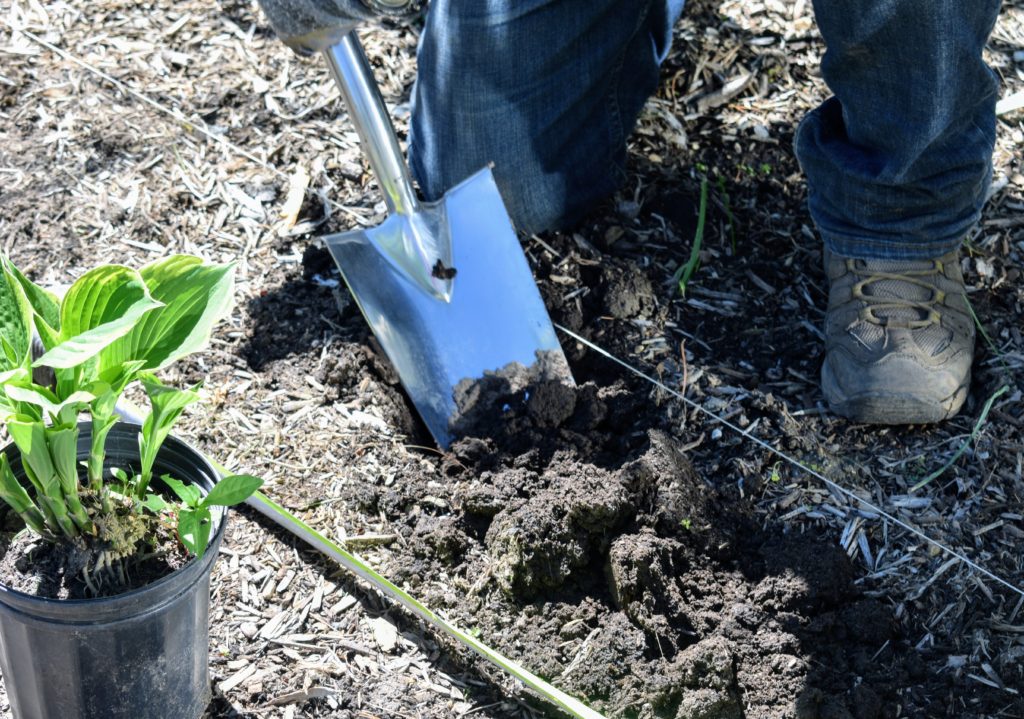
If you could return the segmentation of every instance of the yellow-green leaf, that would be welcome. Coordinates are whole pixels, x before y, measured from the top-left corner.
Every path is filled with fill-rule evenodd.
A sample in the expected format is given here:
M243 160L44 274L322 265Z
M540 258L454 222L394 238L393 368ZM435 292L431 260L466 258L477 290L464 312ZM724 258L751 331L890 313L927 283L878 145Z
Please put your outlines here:
M107 265L87 272L72 285L61 304L61 316L60 343L44 354L34 365L66 369L80 365L91 359L112 343L130 332L144 315L163 305L152 297L139 273L129 268L116 265Z
M101 369L133 360L143 360L146 371L159 369L184 356L200 349L205 345L215 324L229 312L232 304L234 264L209 264L197 257L186 255L176 255L156 261L141 269L140 273L152 297L163 304L160 308L148 314L127 334L104 350L100 356Z

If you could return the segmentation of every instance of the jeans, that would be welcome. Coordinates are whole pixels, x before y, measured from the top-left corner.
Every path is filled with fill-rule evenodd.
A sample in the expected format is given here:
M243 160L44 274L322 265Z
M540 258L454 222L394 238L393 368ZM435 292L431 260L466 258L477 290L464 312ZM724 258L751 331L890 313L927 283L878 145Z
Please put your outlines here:
M525 233L569 227L625 181L626 140L647 98L654 92L682 0L432 0L419 49L410 138L410 163L423 191L430 200L490 162L514 224ZM980 56L997 14L1000 0L815 0L815 14L828 48L821 70L834 96L809 114L796 132L796 153L808 180L809 210L828 248L840 255L868 258L930 258L954 250L979 215L990 177L995 131L996 78Z

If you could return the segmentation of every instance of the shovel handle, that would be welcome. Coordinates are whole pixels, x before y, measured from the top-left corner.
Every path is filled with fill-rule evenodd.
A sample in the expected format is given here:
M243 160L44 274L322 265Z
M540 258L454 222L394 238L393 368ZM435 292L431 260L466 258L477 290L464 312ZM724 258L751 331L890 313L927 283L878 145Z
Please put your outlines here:
M343 97L367 158L382 190L389 212L393 214L410 215L417 209L417 202L407 167L385 105L362 47L354 31L350 31L336 44L323 51L329 67Z

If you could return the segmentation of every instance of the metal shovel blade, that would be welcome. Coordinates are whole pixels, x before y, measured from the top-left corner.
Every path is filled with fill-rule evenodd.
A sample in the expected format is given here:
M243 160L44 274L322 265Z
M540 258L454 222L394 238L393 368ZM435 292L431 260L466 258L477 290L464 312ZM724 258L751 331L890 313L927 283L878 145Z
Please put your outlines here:
M433 216L420 224L396 213L377 227L329 236L325 240L350 290L435 440L444 449L471 424L481 411L501 412L486 388L527 394L535 383L551 380L572 384L569 369L490 170L485 168L449 191L438 203L420 204L416 212ZM425 226L450 235L453 273L448 301L429 291L396 262L386 248L415 245L423 239L412 235Z
M502 398L525 398L536 384L552 380L572 385L571 374L490 170L484 169L447 192L438 202L422 203L417 199L402 153L369 65L356 36L351 31L323 53L342 94L363 149L384 196L390 215L381 225L326 237L326 242L354 298L437 443L446 449L453 439L502 413Z

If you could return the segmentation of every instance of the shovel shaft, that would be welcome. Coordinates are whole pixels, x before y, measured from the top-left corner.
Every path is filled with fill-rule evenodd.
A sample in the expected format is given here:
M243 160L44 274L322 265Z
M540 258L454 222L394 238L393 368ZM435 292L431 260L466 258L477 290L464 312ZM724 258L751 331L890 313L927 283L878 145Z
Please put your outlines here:
M390 119L362 47L354 31L348 33L336 44L324 50L325 57L346 104L352 121L358 133L365 153L381 188L390 214L411 215L417 208L417 202L409 174Z

